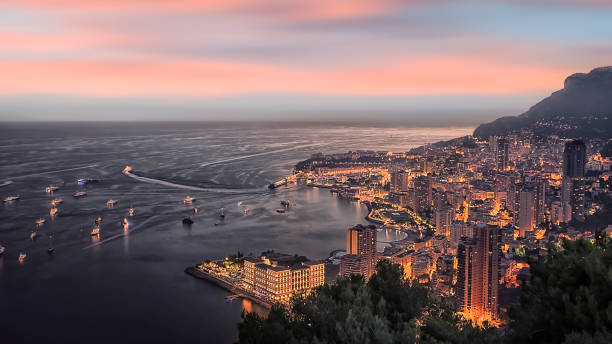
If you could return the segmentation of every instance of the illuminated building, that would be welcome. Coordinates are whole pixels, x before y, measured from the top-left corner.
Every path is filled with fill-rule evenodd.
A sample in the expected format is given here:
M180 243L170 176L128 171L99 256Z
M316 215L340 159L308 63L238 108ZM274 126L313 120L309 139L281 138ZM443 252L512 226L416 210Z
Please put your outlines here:
M396 193L404 192L408 191L410 179L410 174L405 171L399 171L391 173L390 184L390 191Z
M502 171L506 170L508 166L508 148L509 150L508 140L505 138L496 138L496 149L495 153L496 163L497 170Z
M348 229L346 233L347 237L347 250L346 248L347 255L357 255L365 258L360 262L364 265L363 268L364 274L368 279L375 270L375 268L377 261L377 255L376 250L377 240L376 236L377 234L375 226L371 225L365 226L360 224Z
M454 217L454 213L453 209L448 206L443 206L436 209L435 214L435 223L436 233L440 235L444 235L446 237L450 237L450 226L452 221Z
M340 257L340 276L347 276L353 274L358 274L366 276L367 274L367 265L366 258L362 256L353 254L348 254Z
M533 230L535 226L535 210L536 206L535 201L535 196L533 190L526 188L520 191L519 201L518 224L520 235L521 237L525 237L525 232Z
M415 201L415 211L420 212L425 212L430 210L432 203L432 182L431 177L427 176L418 176L414 181Z
M264 296L277 301L288 301L294 293L309 293L311 289L324 284L324 264L321 262L308 261L297 267L280 266L271 264L269 260L264 257L260 258L253 258L249 257L244 259L243 268L243 274L246 287L255 294L264 295Z
M463 238L459 245L457 254L458 266L456 289L460 310L467 318L475 320L488 320L497 318L498 306L498 289L501 254L500 250L501 232L499 228L483 224L475 225L474 239Z

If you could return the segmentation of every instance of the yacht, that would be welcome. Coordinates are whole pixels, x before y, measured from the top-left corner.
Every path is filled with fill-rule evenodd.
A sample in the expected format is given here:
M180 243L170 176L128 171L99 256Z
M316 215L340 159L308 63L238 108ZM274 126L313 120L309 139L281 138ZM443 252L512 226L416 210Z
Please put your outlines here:
M56 198L51 201L51 205L55 207L57 205L63 203L63 199L59 198Z
M19 200L20 198L20 196L9 196L4 199L4 201L5 203Z
M60 189L59 188L58 186L50 185L46 187L45 190L46 193L52 193Z
M95 227L91 232L91 236L98 236L100 232L100 231L99 227Z
M184 204L193 204L191 203L195 202L195 198L188 196L186 198L185 196L184 202L183 200Z
M46 220L42 218L38 218L40 219L36 220L35 224L37 225L35 226L42 226L46 221Z
M23 262L27 256L27 254L22 252L20 252L19 257L19 262L22 263L23 263Z
M87 193L84 191L77 191L79 192L75 192L73 195L74 198L80 198L86 196Z
M116 204L117 204L118 201L111 199L109 199L106 203L106 204L108 207L112 207Z
M52 216L56 216L59 212L59 211L56 207L52 207L50 211L50 215Z
M5 249L5 247L0 245L0 256L4 253Z
M34 240L38 235L36 231L32 231L30 234L30 239L33 240Z

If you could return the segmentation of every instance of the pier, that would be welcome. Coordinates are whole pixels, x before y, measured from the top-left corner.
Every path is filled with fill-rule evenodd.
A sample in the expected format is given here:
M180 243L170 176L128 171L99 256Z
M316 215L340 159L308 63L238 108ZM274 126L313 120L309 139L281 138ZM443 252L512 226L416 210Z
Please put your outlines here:
M297 175L293 174L294 175L289 176L275 182L271 183L268 187L270 189L274 189L281 186L288 184L290 182L295 182L297 179Z
M201 270L193 266L185 268L185 273L186 273L196 278L206 280L232 293L233 294L225 297L228 302L238 298L247 299L269 309L272 307L272 301L257 295L250 291L239 286L232 284L231 282Z

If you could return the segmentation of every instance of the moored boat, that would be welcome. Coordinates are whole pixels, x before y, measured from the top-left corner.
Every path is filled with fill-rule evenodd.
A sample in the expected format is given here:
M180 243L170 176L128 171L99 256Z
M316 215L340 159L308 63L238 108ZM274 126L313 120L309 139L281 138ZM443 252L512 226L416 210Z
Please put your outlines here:
M6 203L10 202L17 201L20 199L20 196L9 196L7 197L2 201Z
M80 191L73 193L73 197L76 198L80 198L85 196L88 194L84 191Z
M50 211L50 215L52 216L56 216L59 212L59 211L56 207L52 207Z
M46 187L45 190L46 193L52 193L60 189L59 188L59 187L54 185L50 185Z
M91 236L97 236L100 234L100 230L99 227L95 227L91 232Z
M52 200L51 203L52 206L55 206L59 204L63 203L63 199L59 198L56 198Z

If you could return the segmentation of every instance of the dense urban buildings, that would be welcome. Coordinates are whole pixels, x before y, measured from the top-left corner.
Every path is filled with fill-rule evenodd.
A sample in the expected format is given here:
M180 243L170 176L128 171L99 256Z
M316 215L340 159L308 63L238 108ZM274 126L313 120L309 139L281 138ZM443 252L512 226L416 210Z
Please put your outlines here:
M539 137L528 131L493 137L486 141L467 136L441 144L421 147L405 153L361 151L329 155L317 155L296 165L294 176L297 182L328 188L339 197L357 200L366 203L370 209L368 220L382 227L382 231L402 231L408 235L405 239L392 243L381 252L375 253L375 230L371 228L369 240L364 225L347 230L347 255L340 259L340 276L354 273L369 276L377 259L388 259L402 266L406 278L429 285L435 292L456 299L457 308L465 317L478 321L503 321L508 304L503 304L501 295L508 295L524 281L529 272L529 260L546 260L550 244L565 239L594 238L593 229L606 223L584 226L585 217L600 212L609 196L612 160L599 154L606 141L593 139L589 142L563 139L555 136ZM364 250L369 245L369 254Z

